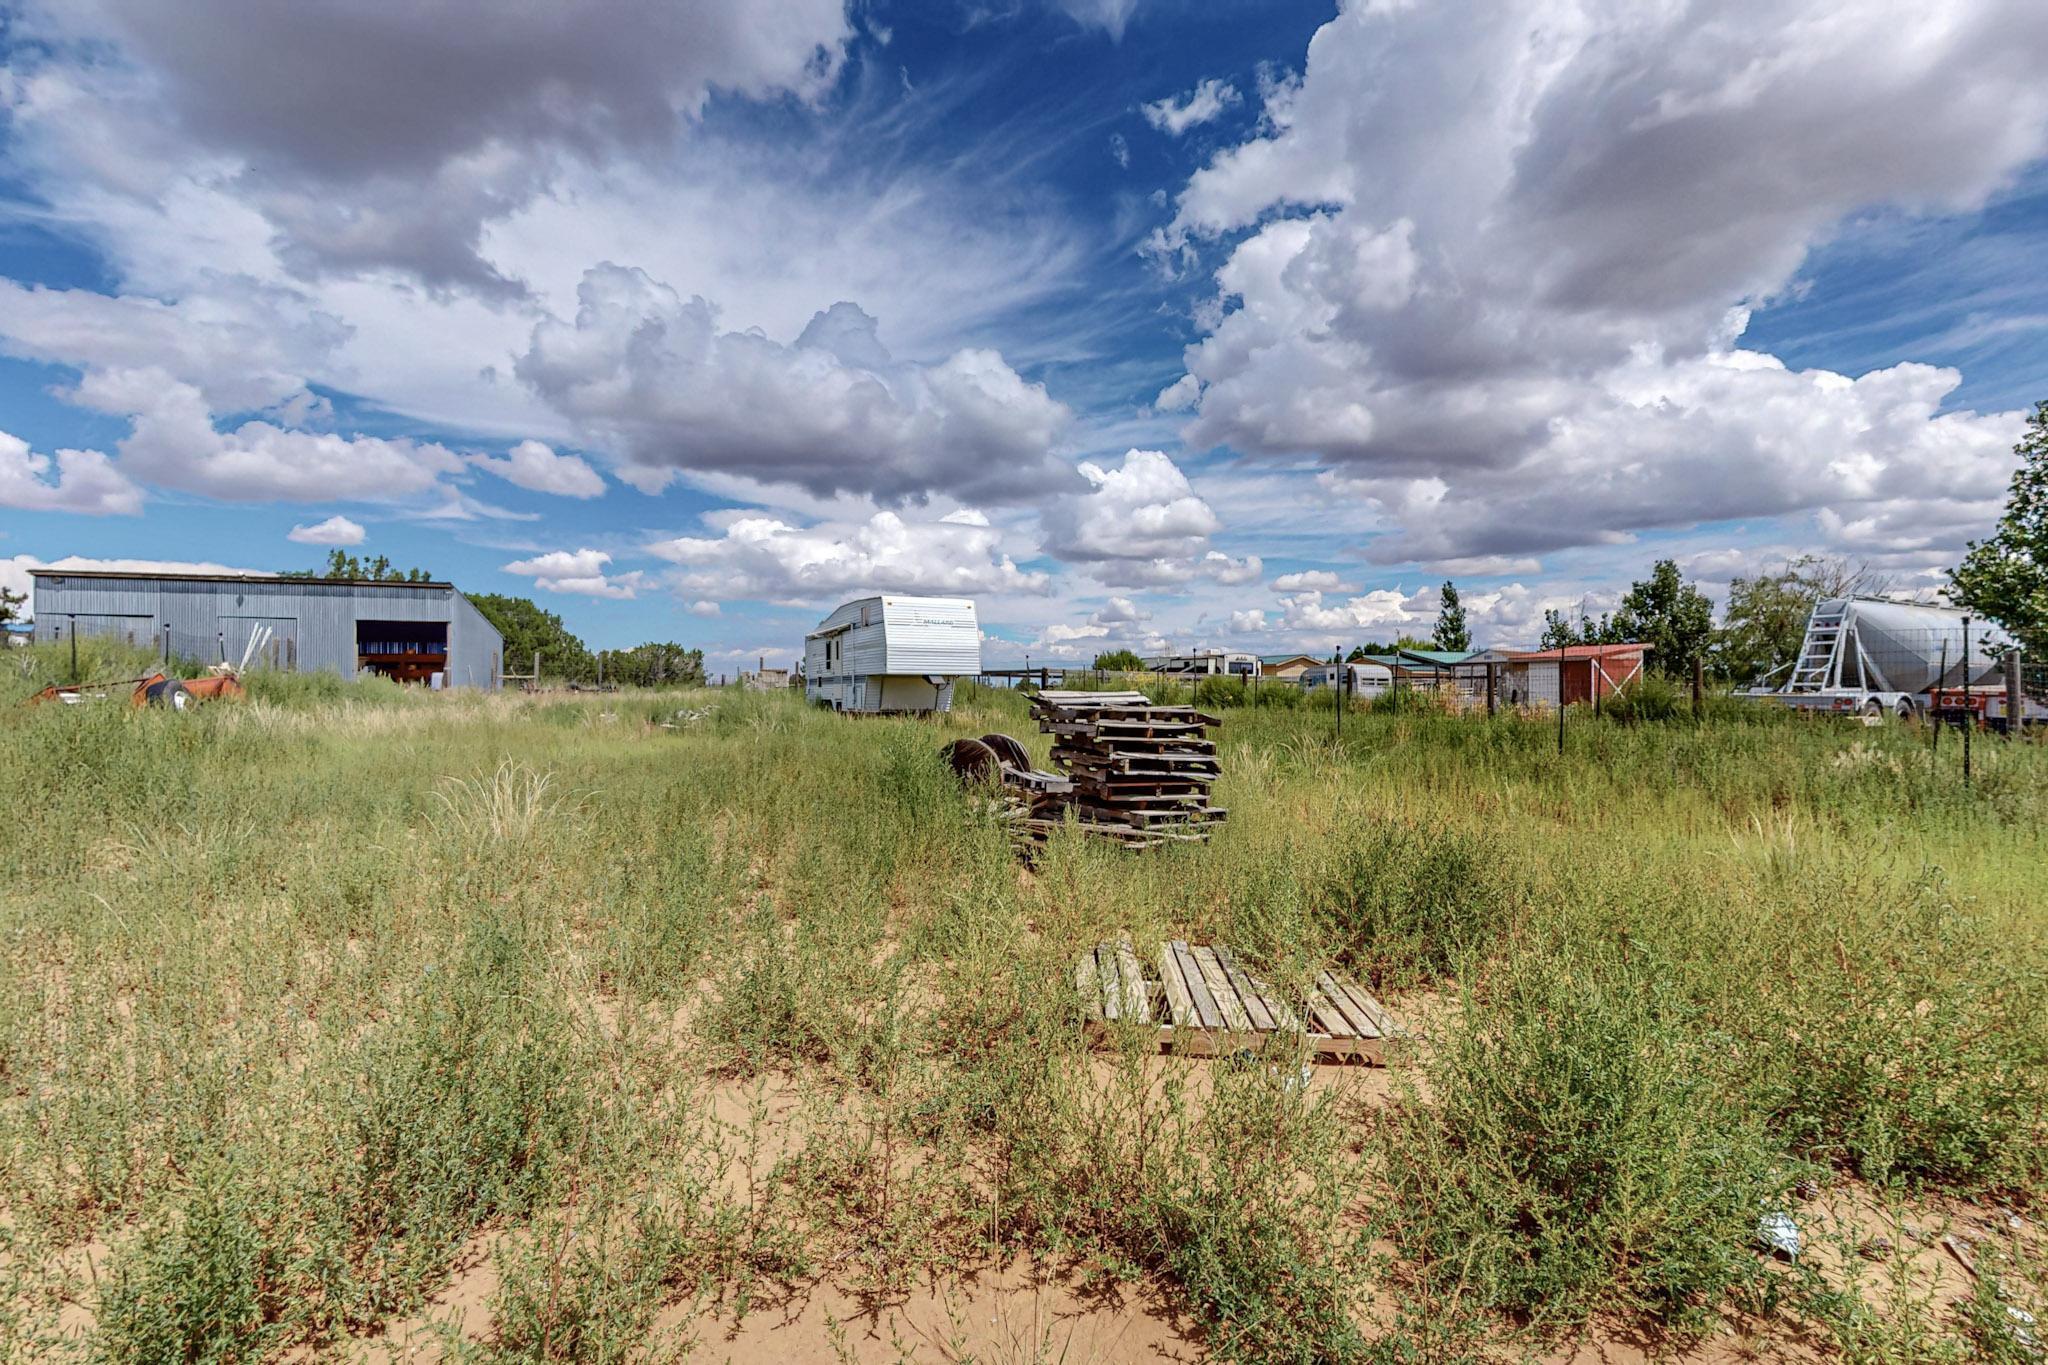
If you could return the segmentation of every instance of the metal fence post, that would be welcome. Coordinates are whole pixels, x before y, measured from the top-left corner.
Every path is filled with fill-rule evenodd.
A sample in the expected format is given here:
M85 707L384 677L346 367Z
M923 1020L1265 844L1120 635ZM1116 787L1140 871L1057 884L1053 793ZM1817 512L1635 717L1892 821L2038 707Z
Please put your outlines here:
M68 617L68 625L70 637L70 669L71 681L74 685L80 681L78 668L77 647L76 615L71 613Z
M1962 680L1964 719L1963 756L1963 783L1966 789L1970 784L1971 776L1971 731L1974 727L1974 716L1971 706L1971 688L1970 629L1972 618L1966 614L1962 620L1963 634L1962 659L1963 676Z
M1557 747L1560 758L1565 752L1565 682L1566 648L1562 643L1559 647L1558 666L1556 682L1556 702L1558 721Z
M2017 738L2021 734L2024 718L2024 696L2022 684L2022 653L2016 646L2006 654L2004 661L2007 721L2006 733L2008 738Z
M1496 686L1497 664L1489 663L1486 667L1486 702L1487 714L1489 718L1495 717L1496 711Z

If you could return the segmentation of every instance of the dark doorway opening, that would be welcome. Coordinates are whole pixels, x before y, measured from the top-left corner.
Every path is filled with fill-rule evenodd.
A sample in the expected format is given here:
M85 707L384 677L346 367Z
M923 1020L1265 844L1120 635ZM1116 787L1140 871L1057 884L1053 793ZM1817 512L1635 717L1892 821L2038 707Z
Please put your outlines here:
M361 620L357 624L357 662L359 671L376 673L402 683L428 684L435 673L445 673L447 665L447 622Z

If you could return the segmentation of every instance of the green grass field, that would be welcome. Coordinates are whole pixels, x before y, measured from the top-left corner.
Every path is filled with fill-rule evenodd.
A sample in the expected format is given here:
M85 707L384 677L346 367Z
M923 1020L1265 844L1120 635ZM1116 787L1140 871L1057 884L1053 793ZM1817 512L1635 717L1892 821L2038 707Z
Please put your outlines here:
M2042 1195L2048 1192L2048 749L1978 740L1968 791L1955 738L1717 710L1711 724L1572 719L1564 758L1546 721L1358 713L1335 743L1327 709L1230 709L1218 734L1229 823L1212 843L1137 856L1067 833L1028 871L937 761L945 739L1005 729L1045 755L1016 695L971 693L951 717L847 721L783 696L704 692L572 698L414 694L305 679L256 680L253 699L176 716L111 704L0 710L0 1276L0 1350L9 1358L219 1362L349 1354L422 1308L480 1254L496 1267L484 1329L446 1347L464 1360L653 1359L796 1288L826 1284L869 1304L1025 1256L1073 1284L1145 1284L1208 1353L1238 1361L1516 1359L1595 1339L1730 1358L2030 1359L2007 1308L2043 1310ZM1304 1088L1287 1058L1204 1062L1088 1051L1070 988L1074 952L1114 933L1229 940L1283 986L1341 960L1423 1036L1386 1074L1327 1068ZM1796 1266L1758 1252L1758 1218L1791 1210L1810 1246ZM1967 1233L1974 1275L1939 1278L1941 1229ZM1898 1250L1881 1261L1844 1250L1881 1224ZM1046 1340L1004 1358L1062 1358Z

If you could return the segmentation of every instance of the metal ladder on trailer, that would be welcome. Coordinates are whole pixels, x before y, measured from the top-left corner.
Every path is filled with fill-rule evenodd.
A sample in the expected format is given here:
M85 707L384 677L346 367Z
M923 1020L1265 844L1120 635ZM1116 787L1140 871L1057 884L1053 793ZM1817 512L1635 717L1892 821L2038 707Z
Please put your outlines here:
M1817 610L1811 618L1786 690L1792 692L1818 692L1830 685L1841 647L1847 604L1839 604L1825 611Z

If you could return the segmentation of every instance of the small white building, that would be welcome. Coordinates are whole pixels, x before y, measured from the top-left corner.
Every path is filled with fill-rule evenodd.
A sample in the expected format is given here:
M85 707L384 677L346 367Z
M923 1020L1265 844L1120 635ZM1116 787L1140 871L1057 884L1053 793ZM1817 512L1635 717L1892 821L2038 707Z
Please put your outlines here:
M964 598L880 595L851 601L839 607L805 638L804 671L806 698L846 712L914 712L950 710L954 680L981 672L980 633L974 601Z

